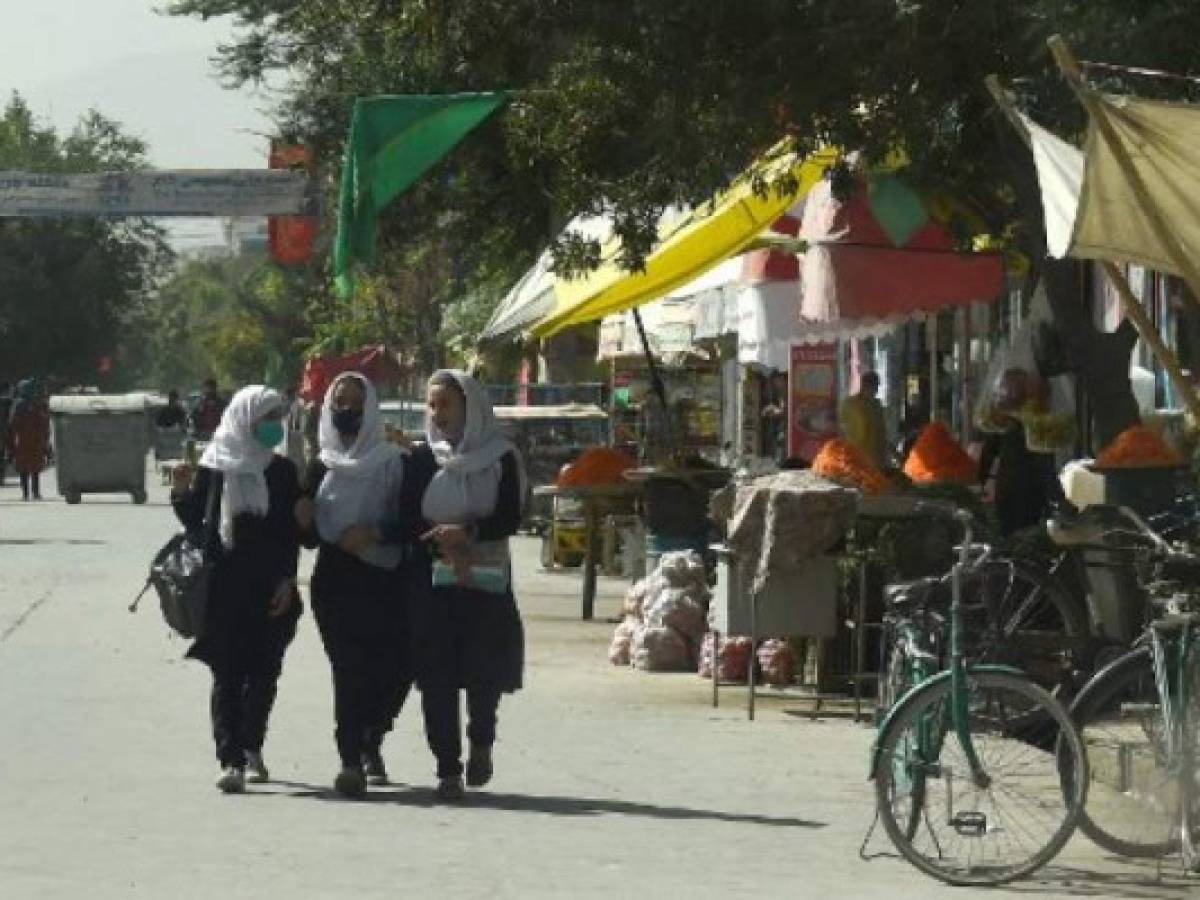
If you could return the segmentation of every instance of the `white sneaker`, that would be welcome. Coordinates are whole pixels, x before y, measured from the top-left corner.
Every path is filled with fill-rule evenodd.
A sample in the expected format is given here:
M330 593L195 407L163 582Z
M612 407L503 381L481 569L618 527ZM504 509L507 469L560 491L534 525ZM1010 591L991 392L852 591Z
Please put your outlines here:
M253 783L265 783L269 781L269 772L266 766L261 752L255 751L245 751L246 767L248 771L246 781Z
M243 793L245 789L245 777L244 770L238 767L228 766L223 769L221 774L216 783L217 788L226 794Z

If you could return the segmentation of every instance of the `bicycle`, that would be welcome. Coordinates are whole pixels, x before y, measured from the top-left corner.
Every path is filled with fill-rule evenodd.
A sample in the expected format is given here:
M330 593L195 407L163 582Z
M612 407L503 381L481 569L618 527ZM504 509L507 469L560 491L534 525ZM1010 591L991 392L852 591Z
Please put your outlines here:
M1085 686L1072 705L1071 713L1080 731L1094 776L1079 828L1105 850L1129 857L1162 857L1179 851L1188 870L1200 872L1200 689L1200 555L1174 547L1129 508L1118 511L1152 547L1146 556L1154 572L1148 588L1151 607L1157 612L1133 648L1100 671ZM1064 783L1073 779L1070 758L1063 760Z
M1081 812L1088 787L1087 762L1080 736L1063 705L1018 669L998 664L966 663L964 648L964 579L985 557L973 543L973 521L970 514L948 504L922 503L922 513L949 518L960 526L964 535L951 574L948 667L931 674L935 653L914 654L909 676L918 682L896 701L879 727L871 765L879 815L893 844L910 863L931 876L955 885L997 885L1027 875L1051 860L1071 837ZM1064 760L1071 768L1072 776L1062 775Z

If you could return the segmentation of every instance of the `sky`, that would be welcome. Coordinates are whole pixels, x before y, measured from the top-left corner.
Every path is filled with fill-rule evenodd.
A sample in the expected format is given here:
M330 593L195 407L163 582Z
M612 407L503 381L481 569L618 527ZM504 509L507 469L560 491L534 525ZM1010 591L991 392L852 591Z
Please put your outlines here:
M157 12L167 0L0 0L0 96L19 91L40 118L67 132L83 112L93 106L148 143L151 163L162 168L257 168L265 165L270 122L263 112L270 100L249 91L228 91L219 84L211 60L219 43L234 35L230 21L206 22L165 16ZM198 241L209 233L205 222L180 222L174 230L196 231Z

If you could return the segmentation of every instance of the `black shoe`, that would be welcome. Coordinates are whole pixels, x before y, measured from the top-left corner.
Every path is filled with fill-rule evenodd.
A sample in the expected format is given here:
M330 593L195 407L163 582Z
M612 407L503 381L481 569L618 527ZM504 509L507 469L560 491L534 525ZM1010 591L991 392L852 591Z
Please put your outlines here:
M357 767L345 766L337 775L334 782L334 790L342 796L351 799L360 799L366 794L366 781L362 770Z
M389 783L386 768L382 757L380 748L374 747L364 751L362 758L362 765L368 783L372 785L385 785Z
M435 798L443 802L459 802L465 798L465 791L463 785L463 780L461 776L451 776L438 779L439 783L435 791Z
M487 785L493 777L494 771L491 747L472 747L466 767L466 784L474 789Z

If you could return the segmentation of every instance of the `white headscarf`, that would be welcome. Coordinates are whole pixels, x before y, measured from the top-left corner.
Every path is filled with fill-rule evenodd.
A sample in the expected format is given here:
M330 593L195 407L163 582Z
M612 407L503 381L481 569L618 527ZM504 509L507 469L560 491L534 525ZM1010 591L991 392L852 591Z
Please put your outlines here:
M317 492L317 530L324 542L335 543L350 526L358 524L377 524L386 513L389 500L398 492L402 475L403 450L386 440L376 389L362 374L347 372L336 377L326 392L319 424L319 458L328 470ZM363 418L359 432L353 443L347 446L332 422L333 395L340 384L351 379L359 381L364 393ZM400 561L400 548L377 545L369 548L361 555L365 562L392 568Z
M275 454L272 448L263 447L254 434L255 426L264 416L282 407L284 400L279 391L260 385L252 385L243 388L235 394L224 411L220 423L200 460L201 465L219 471L224 475L219 532L223 545L231 550L234 546L233 521L238 514L248 513L259 516L266 516L269 500L265 472Z
M502 471L501 460L506 453L516 453L514 445L500 430L485 390L473 377L459 370L440 370L431 380L448 375L456 381L466 398L466 418L462 438L455 446L434 423L432 413L427 413L426 430L431 448L440 467L424 494L422 509L425 518L436 524L467 524L491 514L495 510Z

